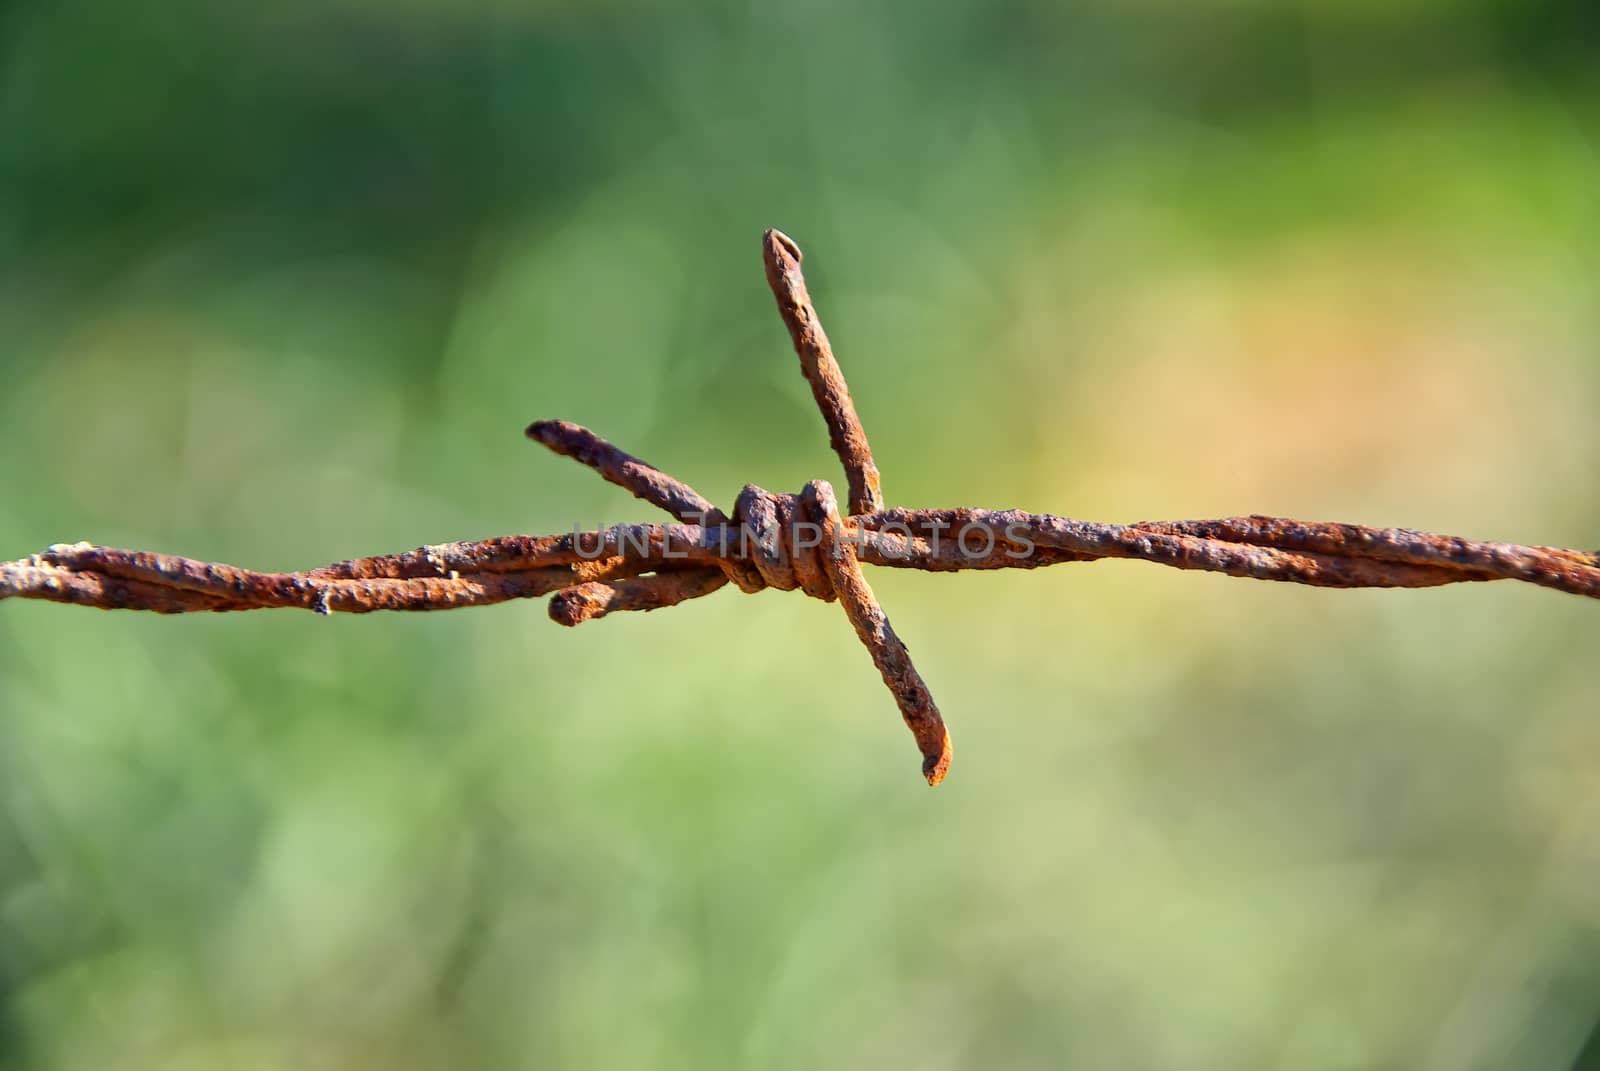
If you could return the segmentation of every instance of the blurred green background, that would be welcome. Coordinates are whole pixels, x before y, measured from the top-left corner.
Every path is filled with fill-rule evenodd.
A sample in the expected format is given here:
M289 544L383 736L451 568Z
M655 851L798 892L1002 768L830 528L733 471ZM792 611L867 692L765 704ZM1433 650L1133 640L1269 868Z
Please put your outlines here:
M1266 512L1582 547L1600 545L1600 306L1599 9L1589 0L1150 0L746 3L406 0L37 0L0 12L0 558L80 539L285 569L447 540L654 518L644 505L522 439L531 418L576 419L729 504L743 481L789 490L836 467L759 269L762 227L794 235L896 505L1020 507L1106 521ZM19 602L0 611L0 1068L979 1067L1401 1069L1600 1068L1600 735L1593 604L1517 584L1406 592L1328 592L1109 562L1019 574L871 574L954 728L957 764L931 793L891 700L837 608L774 592L560 630L528 603L454 615L157 617Z

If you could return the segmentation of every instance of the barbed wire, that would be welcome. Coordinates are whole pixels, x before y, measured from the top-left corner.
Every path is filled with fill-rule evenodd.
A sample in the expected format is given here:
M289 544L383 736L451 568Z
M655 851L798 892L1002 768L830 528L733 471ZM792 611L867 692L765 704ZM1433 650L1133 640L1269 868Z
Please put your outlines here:
M862 563L935 572L1036 567L1113 558L1137 559L1183 569L1332 588L1421 588L1453 583L1515 580L1600 599L1600 553L1477 541L1411 530L1257 516L1119 525L1014 511L885 508L873 453L801 273L801 251L789 237L771 229L762 238L767 278L848 481L846 514L826 481L812 481L798 494L776 494L748 484L727 515L693 488L573 423L543 420L528 427L527 436L669 513L678 523L632 525L546 536L519 535L422 547L409 552L350 560L303 572L269 573L168 555L83 544L56 545L25 559L0 563L0 598L31 598L100 608L182 613L296 607L324 614L456 609L553 594L548 607L552 620L569 627L619 612L656 610L710 594L731 582L744 592L795 590L842 607L890 690L921 752L926 781L937 785L948 771L952 747L938 707L864 577Z

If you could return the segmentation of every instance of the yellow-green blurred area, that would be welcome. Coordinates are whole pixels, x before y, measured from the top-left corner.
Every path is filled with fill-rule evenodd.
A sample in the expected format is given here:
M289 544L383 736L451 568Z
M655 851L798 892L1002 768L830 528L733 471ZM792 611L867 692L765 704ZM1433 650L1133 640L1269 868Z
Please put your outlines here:
M1016 507L1104 521L1273 513L1585 548L1599 546L1600 9L1590 0L1084 0L719 3L415 0L38 0L0 8L0 559L79 539L282 570L449 540L655 519L647 506L522 438L530 419L575 419L730 505L739 487L841 478L761 274L758 237L770 225L794 236L895 505ZM769 591L559 630L530 602L449 614L320 618L291 612L169 618L12 601L0 607L0 1068L588 1068L1597 1069L1600 1058L1600 607L1513 583L1406 592L1328 592L1109 562L957 576L874 570L871 579L953 726L952 776L930 792L892 700L837 607Z

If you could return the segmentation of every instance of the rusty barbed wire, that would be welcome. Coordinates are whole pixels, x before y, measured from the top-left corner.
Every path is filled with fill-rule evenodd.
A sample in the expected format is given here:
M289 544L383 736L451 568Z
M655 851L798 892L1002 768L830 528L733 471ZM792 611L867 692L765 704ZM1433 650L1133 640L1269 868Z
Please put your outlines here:
M782 233L769 229L762 238L767 279L848 480L848 513L841 514L831 485L818 479L793 496L746 484L729 516L689 486L574 423L541 420L527 428L527 436L667 512L678 523L622 525L596 531L544 536L518 535L421 547L413 551L351 560L303 572L267 573L169 555L78 544L56 545L25 559L0 563L0 598L29 598L102 608L178 613L296 607L324 614L456 609L552 594L549 616L571 627L616 612L655 610L708 595L731 582L748 594L772 588L839 602L890 690L921 752L926 781L937 785L949 769L952 748L940 711L864 577L861 564L932 571L1027 568L1122 557L1180 568L1330 588L1421 588L1453 583L1513 580L1600 599L1600 553L1477 541L1411 530L1257 516L1119 525L1013 511L884 508L878 471L844 379L804 283L799 246Z

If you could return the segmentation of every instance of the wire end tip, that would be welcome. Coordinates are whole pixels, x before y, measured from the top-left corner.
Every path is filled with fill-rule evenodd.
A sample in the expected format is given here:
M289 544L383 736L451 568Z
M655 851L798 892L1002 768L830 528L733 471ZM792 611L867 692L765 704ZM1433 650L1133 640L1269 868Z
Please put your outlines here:
M789 236L774 228L769 228L764 233L763 238L764 248L769 258L776 259L784 257L791 259L798 265L802 260L803 256L799 247Z
M923 765L923 774L930 787L939 785L947 775L952 758L952 748L949 734L945 733L939 753L926 756Z

